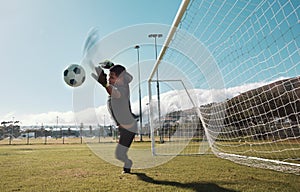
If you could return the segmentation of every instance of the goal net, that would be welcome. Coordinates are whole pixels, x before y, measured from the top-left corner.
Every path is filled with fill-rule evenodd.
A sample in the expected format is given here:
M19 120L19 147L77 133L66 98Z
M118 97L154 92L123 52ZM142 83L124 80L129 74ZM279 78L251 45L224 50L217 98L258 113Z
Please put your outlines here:
M242 164L292 173L300 174L300 36L300 2L296 0L275 1L265 0L260 1L242 0L229 1L217 0L212 1L202 0L184 0L181 5L168 35L162 47L154 68L149 78L149 95L151 115L152 148L154 155L179 155L200 154L211 152L217 156Z

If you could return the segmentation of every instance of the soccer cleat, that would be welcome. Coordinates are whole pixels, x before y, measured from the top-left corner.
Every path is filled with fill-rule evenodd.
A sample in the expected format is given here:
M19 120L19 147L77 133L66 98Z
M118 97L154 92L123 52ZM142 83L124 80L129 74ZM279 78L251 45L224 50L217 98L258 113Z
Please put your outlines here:
M122 174L130 174L131 173L131 169L129 168L123 168Z
M130 159L128 159L125 164L123 170L122 174L123 172L123 174L127 173L131 173L131 168L133 163L132 162Z

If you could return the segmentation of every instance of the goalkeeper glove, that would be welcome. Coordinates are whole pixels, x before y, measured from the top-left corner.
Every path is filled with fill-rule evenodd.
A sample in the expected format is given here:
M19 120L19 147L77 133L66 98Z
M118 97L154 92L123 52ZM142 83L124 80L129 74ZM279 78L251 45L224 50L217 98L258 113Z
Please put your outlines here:
M101 68L102 67L95 67L95 69L97 73L97 74L92 73L92 75L91 73L92 77L104 87L108 86L107 85L107 76Z
M113 65L114 67L114 63L108 60L103 61L105 62L101 62L99 63L101 67L105 69L110 69Z

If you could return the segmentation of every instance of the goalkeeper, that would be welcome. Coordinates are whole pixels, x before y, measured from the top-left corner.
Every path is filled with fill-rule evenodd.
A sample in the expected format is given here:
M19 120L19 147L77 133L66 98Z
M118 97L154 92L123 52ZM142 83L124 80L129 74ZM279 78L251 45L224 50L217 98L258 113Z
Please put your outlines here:
M108 108L110 113L112 117L116 123L119 129L120 136L118 145L117 145L115 154L117 159L124 162L123 173L131 173L132 161L128 157L127 153L134 138L137 130L137 123L135 119L135 116L132 112L129 98L130 96L129 84L133 78L126 70L122 65L115 65L110 62L108 67L102 65L103 68L109 68L109 79L107 83L107 76L104 72L102 68L99 66L95 68L97 73L97 74L92 73L92 77L98 81L106 90L109 95L108 100Z

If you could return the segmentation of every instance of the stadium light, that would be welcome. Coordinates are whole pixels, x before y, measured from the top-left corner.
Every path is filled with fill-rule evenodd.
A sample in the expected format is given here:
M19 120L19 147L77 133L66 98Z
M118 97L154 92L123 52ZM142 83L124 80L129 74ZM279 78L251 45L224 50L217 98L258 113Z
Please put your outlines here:
M140 75L140 71L139 56L139 50L140 46L138 45L137 44L134 48L137 50L137 54L138 70L138 74L139 90L139 110L140 116L139 114L140 128L140 141L143 141L142 136L142 112L141 97L141 88Z
M160 100L160 95L159 82L158 71L158 67L156 71L157 79L157 91L158 107L158 114L159 122L160 138L160 143L164 143L162 135L161 121L161 117ZM154 33L153 34L149 34L148 37L150 38L154 38L155 42L155 58L157 61L157 38L160 38L164 35L160 34Z

